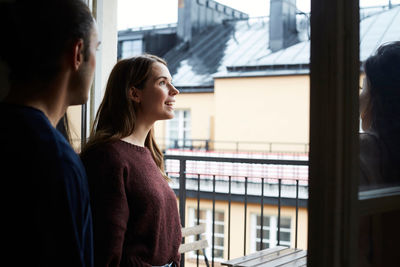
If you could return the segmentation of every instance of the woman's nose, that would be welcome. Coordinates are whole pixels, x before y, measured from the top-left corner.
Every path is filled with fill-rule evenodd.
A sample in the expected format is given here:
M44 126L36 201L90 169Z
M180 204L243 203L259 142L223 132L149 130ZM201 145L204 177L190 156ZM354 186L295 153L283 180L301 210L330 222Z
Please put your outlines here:
M172 95L176 95L180 93L179 90L174 87L174 85L170 84L170 94Z

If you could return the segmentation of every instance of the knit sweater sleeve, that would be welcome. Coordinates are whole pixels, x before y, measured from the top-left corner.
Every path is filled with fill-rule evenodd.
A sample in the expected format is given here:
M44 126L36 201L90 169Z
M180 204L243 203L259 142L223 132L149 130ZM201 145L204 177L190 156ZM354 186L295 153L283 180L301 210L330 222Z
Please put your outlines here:
M119 159L118 154L113 151L97 151L88 154L82 159L86 168L91 194L91 201L93 213L95 253L95 266L119 266L121 262L123 251L124 238L127 226L129 215L129 210L125 190L124 163Z

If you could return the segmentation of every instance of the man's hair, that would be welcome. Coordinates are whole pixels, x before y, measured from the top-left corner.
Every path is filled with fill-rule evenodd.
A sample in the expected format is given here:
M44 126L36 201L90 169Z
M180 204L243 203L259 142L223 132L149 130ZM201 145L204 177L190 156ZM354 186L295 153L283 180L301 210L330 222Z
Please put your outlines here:
M93 25L93 17L87 5L81 0L17 0L5 3L1 3L1 17L0 21L3 34L4 33L0 47L0 58L8 64L10 71L10 78L11 82L29 82L34 81L46 83L51 80L59 73L61 65L61 58L69 48L72 48L72 44L79 39L83 39L84 45L84 59L87 60L88 56L88 49L90 42L90 36Z

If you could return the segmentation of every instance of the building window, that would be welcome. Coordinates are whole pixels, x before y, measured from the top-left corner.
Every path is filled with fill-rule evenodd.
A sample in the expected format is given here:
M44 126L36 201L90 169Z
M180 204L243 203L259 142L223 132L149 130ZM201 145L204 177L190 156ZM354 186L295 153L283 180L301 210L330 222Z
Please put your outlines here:
M139 39L135 40L123 41L121 45L122 46L121 49L122 50L121 54L121 58L127 58L135 56L142 54L143 49L142 48L142 40Z
M277 216L264 216L263 220L262 241L263 245L261 248L261 216L257 214L251 214L251 236L253 241L251 243L251 252L258 251L262 249L275 247L277 245L278 235L278 220ZM281 217L280 224L280 245L290 247L291 239L291 217Z
M212 241L213 219L213 214L212 210L208 209L200 209L199 216L199 223L197 219L197 209L193 208L189 208L189 225L193 226L197 224L205 224L206 230L203 239L207 239L209 246L205 250L207 258L211 258L212 254ZM214 255L215 259L223 259L224 245L224 211L215 211L215 221L214 230L215 234L214 241ZM189 257L196 257L196 252L189 253ZM203 255L203 251L199 251L199 255L201 256ZM194 237L190 237L193 242Z
M174 110L175 117L167 122L167 126L166 143L168 146L168 148L191 148L192 144L191 137L191 118L189 110Z

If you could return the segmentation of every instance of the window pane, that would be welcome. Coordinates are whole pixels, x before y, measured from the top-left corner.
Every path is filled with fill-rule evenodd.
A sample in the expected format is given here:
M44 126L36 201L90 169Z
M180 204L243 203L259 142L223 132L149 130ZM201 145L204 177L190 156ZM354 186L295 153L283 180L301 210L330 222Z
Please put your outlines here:
M223 250L214 249L214 256L218 258L223 258Z
M206 211L204 210L200 210L199 215L200 219L205 220L206 218ZM195 214L197 215L197 210L195 210Z
M264 223L268 225L263 225L263 243L277 244L278 238L278 218L275 216L264 216ZM280 243L283 245L290 246L291 230L291 217L281 217L280 222L281 226L280 231ZM259 244L261 241L261 226L260 224L261 220L261 216L257 214L256 219L256 234L254 242L256 249L259 249ZM265 248L269 247L269 245L263 247ZM271 235L271 228L273 232Z
M264 216L263 221L263 226L269 226L270 218L268 216ZM257 216L257 225L261 225L261 216Z
M286 232L282 232L281 230L280 235L280 240L283 241L290 241L290 233Z
M224 231L224 225L215 225L215 232L219 233L223 233Z
M216 258L223 258L224 244L224 213L216 210L215 214L214 229L215 233L214 238L214 246L215 244L214 252ZM207 238L209 245L208 252L206 252L211 254L212 235L213 227L213 221L212 210L202 209L201 208L200 213L201 222L206 225L206 232L202 239ZM196 224L197 222L197 209L190 208L193 210L194 219L193 217L193 223ZM207 255L210 256L212 255Z
M290 228L290 218L281 218L280 224L281 228Z
M170 139L178 139L179 135L178 137L178 131L172 130L174 131L170 131Z
M186 110L176 110L175 109L174 114L175 115L173 119L167 121L167 135L168 139L176 139L180 141L175 144L173 144L174 147L178 148L184 148L192 146L191 141L191 128L190 115L190 111ZM182 141L185 140L185 142Z
M360 96L359 100L360 124L360 191L389 186L400 185L400 143L400 125L399 121L400 115L400 82L398 78L400 74L400 54L399 29L393 25L393 21L400 21L399 8L397 1L389 1L389 5L369 7L364 6L361 0L360 5L360 59L362 66L360 73Z
M218 221L223 222L224 220L224 213L218 212L216 212L215 215L216 221Z
M169 121L169 126L172 128L177 128L178 126L178 120L172 119L174 120Z
M142 40L130 40L128 41L123 41L122 44L121 58L126 58L142 54Z
M270 246L269 242L264 242L263 240L263 246L261 249L261 242L257 242L256 245L257 250L260 251L258 250L269 248Z
M215 238L215 245L218 246L223 246L224 244L224 238L216 237Z
M400 32L398 26L393 25L400 20L400 0L387 1L379 6L376 2L367 6L360 0L360 59L361 65L359 79L359 112L360 116L359 131L359 160L360 165L359 194L360 199L371 193L375 196L369 200L378 204L385 191L396 190L395 186L400 186L400 104L400 44L399 40ZM390 212L383 212L379 210L374 210L381 213L359 217L359 252L358 259L361 266L393 266L398 265L397 252L393 245L397 243L400 235L400 221L399 210ZM365 206L364 201L361 200L360 206L367 210L371 205ZM371 190L376 190L375 192L367 192ZM382 237L381 240L375 237Z
M263 239L269 239L269 230L265 230L264 228L263 233ZM261 229L257 229L257 238L261 238Z

